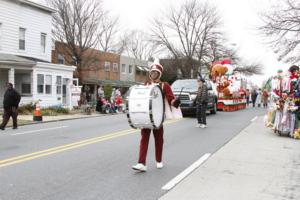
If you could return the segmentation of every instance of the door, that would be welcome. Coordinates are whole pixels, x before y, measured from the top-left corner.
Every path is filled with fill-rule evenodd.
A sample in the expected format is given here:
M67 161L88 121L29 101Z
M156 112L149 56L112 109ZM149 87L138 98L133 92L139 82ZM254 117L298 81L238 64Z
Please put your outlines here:
M69 80L68 78L63 78L63 86L62 90L63 89L62 93L63 105L67 105L69 101L68 100L68 94L69 90L68 92L68 86L67 88Z

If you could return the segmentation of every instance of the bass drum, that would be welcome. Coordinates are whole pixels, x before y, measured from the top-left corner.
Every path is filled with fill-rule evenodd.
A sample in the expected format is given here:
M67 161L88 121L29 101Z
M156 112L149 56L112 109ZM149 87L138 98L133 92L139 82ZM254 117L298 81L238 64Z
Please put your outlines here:
M164 119L164 106L163 95L162 91L160 87L156 85L143 86L139 85L135 85L130 88L128 93L127 102L127 115L128 121L131 127L140 129L145 128L152 129L156 129L160 128L163 123Z

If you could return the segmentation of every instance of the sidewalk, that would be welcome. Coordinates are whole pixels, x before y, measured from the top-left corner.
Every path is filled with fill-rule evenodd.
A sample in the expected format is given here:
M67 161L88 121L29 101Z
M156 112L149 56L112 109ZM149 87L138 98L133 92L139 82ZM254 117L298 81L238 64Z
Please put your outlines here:
M159 200L283 200L300 199L300 141L285 137L280 137L276 135L270 130L264 127L263 117L259 117L249 126L245 129L237 136L218 151L211 156L208 160L176 186L162 197Z
M60 121L64 120L77 119L84 118L97 117L106 115L108 114L104 114L92 113L91 115L83 114L62 115L52 116L43 116L43 122ZM33 116L31 115L18 115L18 119L20 120L33 121Z

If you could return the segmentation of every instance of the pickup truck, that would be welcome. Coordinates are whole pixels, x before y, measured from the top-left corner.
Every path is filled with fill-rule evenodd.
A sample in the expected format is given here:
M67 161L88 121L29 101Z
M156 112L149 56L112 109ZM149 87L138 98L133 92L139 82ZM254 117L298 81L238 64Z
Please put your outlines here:
M182 80L177 80L171 85L175 97L180 99L181 103L180 107L182 111L183 115L195 115L196 113L196 99L198 88L198 84L197 79L180 79ZM207 110L212 114L216 114L217 112L217 103L218 101L216 88L213 82L209 80L206 80L206 84L208 89L208 101Z

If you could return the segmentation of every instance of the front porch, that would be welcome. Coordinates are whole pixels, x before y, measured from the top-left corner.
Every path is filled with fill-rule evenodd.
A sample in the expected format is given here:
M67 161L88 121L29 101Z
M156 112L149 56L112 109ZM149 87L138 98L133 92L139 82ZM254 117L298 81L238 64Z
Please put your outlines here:
M21 105L32 103L40 101L41 107L62 106L71 108L75 105L72 99L72 92L71 87L73 88L72 82L73 78L74 66L59 65L45 62L33 61L33 59L28 59L23 57L5 54L0 54L0 107L3 107L3 97L6 90L5 86L8 81L13 84L15 88L22 96L20 104Z
M22 97L21 102L21 104L27 104L31 102L32 102L32 95L33 75L33 69L28 69L8 68L10 69L4 67L0 65L0 107L3 107L2 101L3 103L4 94L6 90L6 83L10 82L11 83L13 84L15 89L19 92Z

